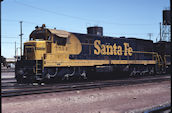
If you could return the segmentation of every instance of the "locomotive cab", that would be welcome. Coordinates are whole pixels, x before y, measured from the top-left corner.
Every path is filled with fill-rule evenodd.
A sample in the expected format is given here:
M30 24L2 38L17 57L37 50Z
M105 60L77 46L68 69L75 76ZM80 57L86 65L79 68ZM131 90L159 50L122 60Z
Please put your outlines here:
M47 53L51 53L51 41L52 43L51 37L47 32L46 34L46 29L36 29L36 30L32 32L30 36L30 40L29 41L24 43L24 54L25 60L42 60L44 55L45 54Z
M59 31L58 33L56 29L46 29L44 24L43 26L38 28L39 27L36 27L36 31L35 29L30 35L30 37L29 41L24 43L24 56L26 60L42 60L44 58L45 54L50 53L52 53L52 47L63 46L63 47L66 46L66 45L68 34L65 34L68 32L63 31Z
M34 27L36 28L30 35L29 41L24 43L24 50L23 59L22 59L16 63L16 65L15 76L18 82L23 81L23 78L31 78L29 77L35 75L33 79L39 80L39 78L42 79L42 73L44 70L45 61L46 63L47 61L52 59L48 57L50 56L51 58L52 54L56 54L55 56L60 53L63 54L65 51L58 48L62 48L62 49L66 48L67 39L69 35L69 33L68 32L54 29L46 29L44 24L42 27Z
M56 34L50 33L48 29L37 28L36 30L32 32L30 36L30 40L29 41L24 43L24 56L26 60L42 60L45 55L45 54L53 52L52 51L52 46L55 47L59 46L64 47L65 47L67 42L67 38L61 35L65 35L63 34L58 35ZM57 51L56 51L54 52L59 52ZM51 31L53 31L52 29Z

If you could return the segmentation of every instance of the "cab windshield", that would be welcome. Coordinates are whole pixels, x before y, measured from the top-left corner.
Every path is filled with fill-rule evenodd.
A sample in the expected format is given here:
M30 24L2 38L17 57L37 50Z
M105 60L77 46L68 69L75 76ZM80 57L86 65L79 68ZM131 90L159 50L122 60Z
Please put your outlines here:
M35 41L44 40L51 40L50 36L47 35L45 31L46 30L38 30L40 31L35 31L31 34L30 39L31 40L37 40Z

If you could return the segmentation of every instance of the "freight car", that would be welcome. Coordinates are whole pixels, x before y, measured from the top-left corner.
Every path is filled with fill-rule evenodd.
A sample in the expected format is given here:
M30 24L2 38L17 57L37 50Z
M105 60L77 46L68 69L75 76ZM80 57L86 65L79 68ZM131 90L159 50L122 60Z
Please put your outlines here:
M35 27L35 29L30 35L29 41L24 43L24 54L21 60L17 61L16 66L15 73L15 77L19 83L27 81L40 81L50 79L67 79L75 77L78 78L78 77L86 79L89 73L96 72L118 72L120 71L129 73L130 76L159 73L163 71L162 65L162 59L159 54L153 51L153 41L134 38L117 37L113 37L103 36L103 28L95 26L87 28L88 32L87 34L73 33L60 30L46 28L44 23L42 27Z

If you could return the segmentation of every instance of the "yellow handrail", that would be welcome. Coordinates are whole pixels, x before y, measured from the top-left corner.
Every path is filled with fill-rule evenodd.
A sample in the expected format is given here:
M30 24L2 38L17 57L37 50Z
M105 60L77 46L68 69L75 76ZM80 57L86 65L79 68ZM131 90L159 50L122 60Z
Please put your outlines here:
M153 56L152 57L153 61L155 56L155 59L159 67L163 65L163 60L161 56L162 55L160 55L156 52L152 52L138 51L133 51L133 53L139 53L152 54Z
M164 55L164 63L166 67L167 63L167 61L166 58L168 57L172 57L169 55Z

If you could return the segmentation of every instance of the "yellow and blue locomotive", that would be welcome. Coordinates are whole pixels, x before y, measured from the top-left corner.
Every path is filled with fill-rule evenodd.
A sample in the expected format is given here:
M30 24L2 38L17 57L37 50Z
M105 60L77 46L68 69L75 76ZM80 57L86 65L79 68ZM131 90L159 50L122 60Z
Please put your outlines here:
M159 72L163 72L164 69L163 60L159 54L153 51L153 41L134 38L117 37L113 37L103 36L103 32L102 27L91 27L87 28L88 32L87 34L73 33L60 30L46 28L44 24L42 27L35 27L35 29L30 35L29 41L24 43L24 54L21 60L17 61L16 65L15 76L19 83L24 82L30 80L35 81L39 81L49 79L67 79L71 77L78 77L87 78L88 73L98 71L112 72L116 72L120 70L122 72L128 72L130 76L139 74L143 75L147 73L150 74L154 74Z

